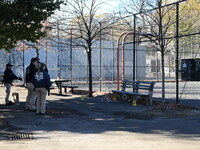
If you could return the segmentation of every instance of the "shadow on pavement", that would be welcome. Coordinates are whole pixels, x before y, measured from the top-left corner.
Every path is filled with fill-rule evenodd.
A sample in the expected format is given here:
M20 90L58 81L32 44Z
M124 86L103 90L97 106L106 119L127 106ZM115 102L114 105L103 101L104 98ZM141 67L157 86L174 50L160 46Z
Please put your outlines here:
M95 134L107 132L112 131L118 131L135 132L145 134L162 134L167 136L182 137L189 138L200 137L200 118L189 117L187 118L162 118L148 117L152 115L147 113L146 119L144 115L142 118L142 110L147 112L153 108L149 106L139 106L133 107L129 104L124 102L114 102L104 98L99 97L95 98L87 98L83 101L80 100L80 98L74 98L71 96L64 96L58 97L57 96L57 100L51 100L51 96L47 102L47 114L43 115L37 115L36 112L24 111L25 103L21 103L20 105L14 105L8 106L0 105L0 113L3 119L2 123L0 127L1 130L0 135L2 137L7 137L12 132L29 132L42 131L46 132L57 131L65 131L84 134ZM131 117L126 117L128 112L134 115Z

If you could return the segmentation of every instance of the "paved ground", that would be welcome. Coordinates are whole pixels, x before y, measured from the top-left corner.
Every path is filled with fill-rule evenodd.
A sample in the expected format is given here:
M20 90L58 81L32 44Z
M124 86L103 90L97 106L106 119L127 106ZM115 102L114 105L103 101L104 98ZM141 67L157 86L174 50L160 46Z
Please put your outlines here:
M131 106L131 104L123 102L114 102L103 97L87 98L83 101L80 100L80 95L71 95L71 94L60 96L53 94L47 98L47 107L48 113L45 115L38 115L34 112L28 112L24 110L26 91L22 88L13 88L20 93L20 105L4 106L3 103L3 90L1 87L0 108L0 150L80 150L134 150L132 149L141 150L199 150L200 144L200 116L198 111L192 111L192 115L189 117L179 115L179 118L166 115L159 115L152 111L153 107L139 105L136 107ZM31 133L35 139L29 140L25 140L13 141L8 138L14 133L20 133L22 134Z

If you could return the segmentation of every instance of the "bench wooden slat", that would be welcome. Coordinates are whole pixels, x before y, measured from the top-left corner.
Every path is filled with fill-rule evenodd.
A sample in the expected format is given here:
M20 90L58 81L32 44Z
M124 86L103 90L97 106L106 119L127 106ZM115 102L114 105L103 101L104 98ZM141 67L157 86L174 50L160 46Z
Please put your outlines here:
M128 85L149 85L155 83L153 82L144 83L142 82L143 83L137 82L131 82L123 81L120 83L126 83Z
M123 84L122 82L122 87L123 85L130 86L139 86L150 87L152 85L150 84L127 84L125 81Z
M140 83L147 84L152 84L153 83L154 84L156 82L143 81L134 81L126 80L122 80L122 82L137 83L138 83L142 84Z
M112 90L113 93L118 93L127 94L139 96L150 96L147 94L143 94L135 92L121 91Z
M73 88L78 88L78 86L76 85L62 85L62 87Z
M148 90L152 87L148 86L150 87L144 87L136 86L138 87L131 86L133 87L127 86L121 86L124 88L130 88L139 89Z

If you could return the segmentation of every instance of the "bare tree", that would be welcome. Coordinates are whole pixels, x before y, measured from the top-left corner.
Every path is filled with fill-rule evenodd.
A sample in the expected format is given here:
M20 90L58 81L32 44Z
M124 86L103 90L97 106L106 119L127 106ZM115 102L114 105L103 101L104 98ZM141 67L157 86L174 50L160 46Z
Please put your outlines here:
M65 32L66 36L64 37L72 38L71 45L79 47L83 47L87 53L88 62L89 82L89 96L92 97L93 82L92 81L92 47L93 43L100 39L100 37L107 36L105 35L110 33L106 32L119 20L115 17L115 15L99 13L98 11L101 10L101 6L103 2L96 0L87 1L85 0L73 0L67 2L67 6L63 12L64 13L68 14L65 20L66 27L69 29L65 30L62 30L62 32ZM67 44L70 45L70 43Z
M127 4L129 7L125 9L127 13L132 15L139 12L137 16L137 18L140 23L140 27L141 31L145 32L150 33L152 34L154 38L154 42L156 43L156 50L160 52L161 56L162 86L162 99L165 99L165 72L164 68L165 64L164 65L165 59L165 54L169 52L172 48L173 44L172 43L173 38L169 38L171 37L175 37L175 28L176 22L175 9L175 5L169 5L168 7L164 7L162 6L168 4L168 1L162 0L157 0L153 1L149 0L143 0L139 1L135 0L130 0Z

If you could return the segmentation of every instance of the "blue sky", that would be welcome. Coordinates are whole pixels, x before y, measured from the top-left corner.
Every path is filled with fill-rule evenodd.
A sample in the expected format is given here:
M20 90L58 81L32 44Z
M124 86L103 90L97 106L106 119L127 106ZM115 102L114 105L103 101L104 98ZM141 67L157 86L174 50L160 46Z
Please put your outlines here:
M105 4L101 4L100 6L100 10L99 8L97 13L112 13L114 10L114 12L118 12L119 10L120 4L122 4L122 0L98 0L97 3L102 2L106 3ZM63 12L58 10L55 12L55 16L62 16L61 19L63 16ZM88 3L92 2L90 1L92 0L87 0ZM61 7L64 8L65 10L65 7Z
M104 11L110 11L118 9L116 10L118 10L121 0L109 0L105 2L108 3L103 6L104 7Z
M97 2L101 1L105 2L105 4L101 5L102 10L98 10L102 12L101 13L103 12L104 13L115 11L117 11L119 7L120 3L122 0L100 0ZM89 2L92 0L88 0Z

